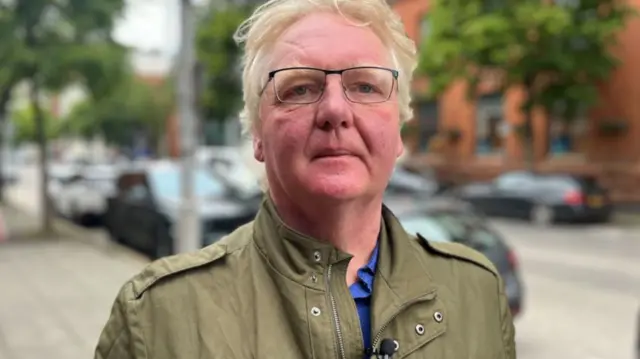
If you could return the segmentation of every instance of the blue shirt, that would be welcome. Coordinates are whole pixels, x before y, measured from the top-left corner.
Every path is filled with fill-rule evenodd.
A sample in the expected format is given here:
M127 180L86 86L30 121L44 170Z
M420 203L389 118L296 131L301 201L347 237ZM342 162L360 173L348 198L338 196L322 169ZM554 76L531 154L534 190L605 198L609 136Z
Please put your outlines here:
M363 336L364 349L370 348L372 344L370 319L371 307L371 297L373 293L373 286L378 256L378 246L376 246L367 264L359 269L357 273L357 279L355 283L351 285L349 289L356 305L358 313Z

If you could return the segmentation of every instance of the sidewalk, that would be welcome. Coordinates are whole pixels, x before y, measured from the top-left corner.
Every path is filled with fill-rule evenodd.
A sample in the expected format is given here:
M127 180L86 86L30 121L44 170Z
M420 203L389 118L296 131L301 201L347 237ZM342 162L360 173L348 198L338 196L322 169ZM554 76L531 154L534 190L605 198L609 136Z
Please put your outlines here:
M2 207L2 214L8 227L10 236L8 240L0 243L0 327L0 359L81 359L92 358L97 339L109 315L112 303L119 288L130 277L142 269L147 262L144 258L111 244L94 231L78 230L74 233L70 226L62 225L57 238L44 238L35 231L38 227L35 218L15 209Z

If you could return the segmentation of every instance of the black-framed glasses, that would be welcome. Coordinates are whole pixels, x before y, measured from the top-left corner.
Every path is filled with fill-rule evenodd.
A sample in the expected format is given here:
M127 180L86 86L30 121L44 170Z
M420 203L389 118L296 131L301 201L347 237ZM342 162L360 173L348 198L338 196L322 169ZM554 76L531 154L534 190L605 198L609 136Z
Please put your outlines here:
M280 69L269 72L267 82L272 81L275 94L280 102L288 104L310 104L319 101L322 97L325 88L327 75L340 75L343 89L346 98L351 102L368 104L385 102L389 100L394 89L399 73L399 71L382 67L365 66L336 70L327 70L309 67L293 67Z

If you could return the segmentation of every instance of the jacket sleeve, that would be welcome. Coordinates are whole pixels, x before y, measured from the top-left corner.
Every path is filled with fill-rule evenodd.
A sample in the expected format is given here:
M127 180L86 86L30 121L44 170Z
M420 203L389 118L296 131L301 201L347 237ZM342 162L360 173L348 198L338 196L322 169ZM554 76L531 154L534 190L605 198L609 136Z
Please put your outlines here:
M131 288L131 283L127 282L121 289L113 305L110 316L99 338L94 357L94 359L147 359L144 340L141 329L140 324L136 315L136 301Z
M504 290L504 285L502 280L500 277L499 284L500 319L503 344L504 345L505 359L516 359L515 329L513 319L506 294Z

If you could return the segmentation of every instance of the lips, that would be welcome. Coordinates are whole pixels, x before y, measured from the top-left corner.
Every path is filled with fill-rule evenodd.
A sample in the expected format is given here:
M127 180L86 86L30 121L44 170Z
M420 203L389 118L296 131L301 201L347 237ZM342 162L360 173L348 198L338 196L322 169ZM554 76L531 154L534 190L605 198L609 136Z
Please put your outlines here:
M354 156L353 152L347 150L341 149L323 149L325 150L318 151L314 157L315 158L337 157L342 156Z

